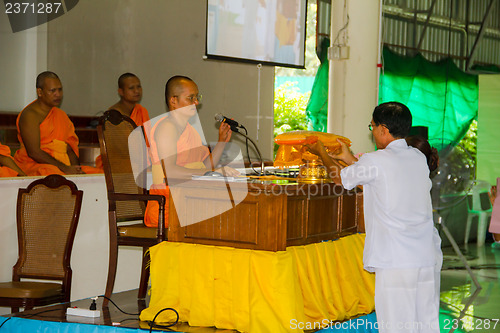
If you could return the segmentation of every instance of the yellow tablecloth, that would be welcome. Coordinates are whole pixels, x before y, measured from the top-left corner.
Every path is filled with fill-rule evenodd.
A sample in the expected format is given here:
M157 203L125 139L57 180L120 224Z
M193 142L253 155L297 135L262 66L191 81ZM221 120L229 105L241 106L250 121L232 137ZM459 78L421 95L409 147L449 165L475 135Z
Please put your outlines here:
M148 308L142 311L140 320L152 320L158 311L166 307L173 307L179 312L180 320L187 322L192 326L210 326L247 332L301 332L303 328L323 326L333 320L343 320L374 311L374 275L362 270L362 258L364 235L356 234L332 241L300 246L288 247L286 251L274 252L249 250L184 243L164 242L151 248L151 300ZM157 318L157 322L173 321L175 317L172 312L164 311Z

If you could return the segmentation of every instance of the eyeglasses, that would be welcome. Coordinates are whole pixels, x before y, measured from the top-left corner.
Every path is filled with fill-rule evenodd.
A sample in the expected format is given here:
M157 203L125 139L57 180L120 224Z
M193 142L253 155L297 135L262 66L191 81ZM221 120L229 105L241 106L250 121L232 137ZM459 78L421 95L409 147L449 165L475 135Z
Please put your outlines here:
M370 123L369 125L368 123L368 127L369 131L372 131L373 129L373 125Z
M201 93L196 95L194 95L186 96L186 99L190 101L192 103L196 102L201 103L202 97ZM179 98L181 96L176 95L172 96L175 97Z

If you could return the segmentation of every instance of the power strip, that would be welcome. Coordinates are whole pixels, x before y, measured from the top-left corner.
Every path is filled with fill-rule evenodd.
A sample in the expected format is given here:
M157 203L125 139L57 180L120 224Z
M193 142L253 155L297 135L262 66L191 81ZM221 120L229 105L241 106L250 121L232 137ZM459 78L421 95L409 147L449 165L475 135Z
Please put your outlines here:
M81 308L75 308L77 307L69 308L71 307L67 308L66 314L69 315L76 316L89 317L93 318L100 317L100 311L98 310L92 310Z

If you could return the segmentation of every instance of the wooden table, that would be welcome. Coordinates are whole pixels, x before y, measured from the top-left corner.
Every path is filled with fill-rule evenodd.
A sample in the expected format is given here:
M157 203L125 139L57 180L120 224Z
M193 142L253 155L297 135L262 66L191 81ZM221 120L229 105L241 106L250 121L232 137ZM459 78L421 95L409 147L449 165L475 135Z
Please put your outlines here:
M304 245L337 238L358 232L364 232L364 223L361 191L347 191L340 186L330 183L312 184L298 183L294 181L250 181L238 187L231 186L231 193L236 197L242 191L248 191L244 200L233 208L196 224L181 226L179 219L180 214L196 214L196 212L215 210L227 196L229 185L221 181L208 181L198 180L175 185L183 199L178 201L174 196L170 196L168 241L173 241L259 250L282 251L288 246Z

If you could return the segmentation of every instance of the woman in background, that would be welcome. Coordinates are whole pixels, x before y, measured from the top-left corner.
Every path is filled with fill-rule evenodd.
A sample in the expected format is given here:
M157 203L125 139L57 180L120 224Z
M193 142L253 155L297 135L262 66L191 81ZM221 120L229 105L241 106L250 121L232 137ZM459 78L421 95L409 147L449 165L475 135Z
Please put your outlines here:
M500 249L500 200L496 202L497 190L498 186L500 186L500 176L497 180L497 185L492 187L490 191L490 197L491 203L493 208L490 222L489 231L493 236L494 243L492 244L492 248Z
M418 149L426 156L429 169L431 173L436 170L439 164L439 158L437 149L430 146L429 142L423 137L418 135L407 136L405 139L408 145Z

